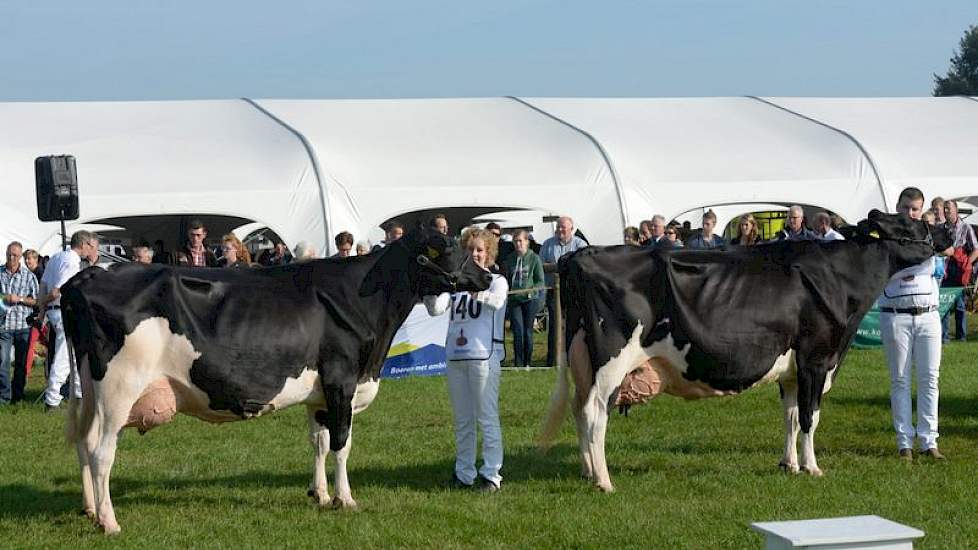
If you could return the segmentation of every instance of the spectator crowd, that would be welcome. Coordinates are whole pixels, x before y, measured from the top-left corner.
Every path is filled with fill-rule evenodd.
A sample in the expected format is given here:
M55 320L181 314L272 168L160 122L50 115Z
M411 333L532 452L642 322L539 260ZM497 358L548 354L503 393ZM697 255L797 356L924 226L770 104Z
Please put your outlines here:
M84 230L73 235L69 249L48 259L14 241L6 246L6 262L0 276L0 405L22 401L36 342L49 342L50 357L44 401L49 409L56 409L68 394L69 369L60 314L60 286L81 269L98 261L99 236ZM544 272L546 264L556 264L562 256L589 245L567 215L557 219L554 234L539 244L526 228L504 234L498 223L488 223L483 232L496 243L488 269L505 280L509 289L504 309L514 339L510 366L531 367L534 337L544 320L556 319L553 272ZM132 248L133 262L236 269L260 266L277 266L317 258L318 250L302 241L291 251L281 242L255 256L233 232L220 237L219 248L208 244L208 231L202 222L190 222L184 244L171 254L161 240ZM717 216L710 209L703 214L701 229L693 231L689 223L669 222L658 214L634 227L624 228L623 239L625 245L655 249L686 249L717 250L753 246L766 241L752 213L740 216L734 236L729 241L716 232ZM972 283L978 263L978 242L974 229L960 218L956 201L935 198L921 219L948 232L953 242L953 254L939 259L943 266L942 285L965 286ZM803 207L791 206L782 229L767 240L798 240L831 241L845 238L837 230L841 221L825 212L815 214L810 225L806 223ZM395 220L384 225L385 238L374 245L345 231L334 236L337 259L379 251L404 236L405 227ZM950 319L954 318L954 338L966 340L967 322L965 298L958 297L951 312L942 319L942 341L950 341ZM556 330L548 330L546 366L556 364ZM447 216L438 213L429 220L429 226L446 235L451 235Z

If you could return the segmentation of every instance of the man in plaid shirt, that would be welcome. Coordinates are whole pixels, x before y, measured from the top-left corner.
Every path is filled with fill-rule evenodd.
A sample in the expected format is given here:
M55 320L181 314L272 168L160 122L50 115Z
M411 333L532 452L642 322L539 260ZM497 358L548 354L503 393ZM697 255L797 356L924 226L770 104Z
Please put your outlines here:
M0 392L0 405L17 402L23 399L26 380L26 361L30 336L30 329L26 318L32 313L38 294L38 282L35 276L21 261L23 250L21 243L15 241L9 244L6 250L6 264L0 272L0 291L3 295L4 314L0 314ZM9 377L11 365L10 346L14 345L13 382L11 386Z

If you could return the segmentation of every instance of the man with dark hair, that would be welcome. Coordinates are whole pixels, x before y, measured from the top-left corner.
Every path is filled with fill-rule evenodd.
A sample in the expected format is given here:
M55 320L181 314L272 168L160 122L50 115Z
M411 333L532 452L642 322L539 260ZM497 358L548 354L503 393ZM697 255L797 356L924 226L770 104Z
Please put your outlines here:
M23 247L20 242L14 241L9 244L6 251L6 264L0 272L0 294L2 294L2 307L6 314L0 316L0 405L10 402L15 403L23 399L26 376L26 362L30 338L30 327L27 323L27 318L31 313L39 292L38 282L34 274L21 262ZM13 367L13 385L8 383L11 366ZM11 364L11 346L14 352L13 364Z
M893 425L897 436L898 455L901 460L912 461L914 440L918 440L922 456L943 461L944 455L937 449L938 429L938 383L941 354L940 320L938 310L939 289L935 277L936 263L933 257L920 264L903 269L891 277L878 301L880 313L880 330L891 380L890 396ZM924 211L924 196L918 188L908 187L901 192L895 210L919 221ZM911 367L917 368L917 421L915 429L912 416Z
M54 347L44 399L48 411L56 410L63 399L62 387L70 378L70 389L76 397L81 398L81 386L75 366L69 364L60 300L60 287L80 271L83 258L91 265L97 265L99 237L90 231L81 230L72 235L69 249L58 253L51 257L40 284L38 307L48 320L49 328L54 334Z
M817 213L813 219L814 230L819 240L825 241L840 240L844 240L844 237L832 227L832 220L829 214L823 211Z
M353 248L354 238L350 232L344 231L339 233L333 238L338 251L333 257L342 258L349 257Z
M442 213L436 213L431 219L429 225L444 235L448 235L449 228L446 215Z
M207 230L203 223L199 220L192 220L189 225L187 233L188 237L187 243L177 254L177 261L178 265L195 267L218 267L218 260L215 254L206 246L205 242L207 235Z

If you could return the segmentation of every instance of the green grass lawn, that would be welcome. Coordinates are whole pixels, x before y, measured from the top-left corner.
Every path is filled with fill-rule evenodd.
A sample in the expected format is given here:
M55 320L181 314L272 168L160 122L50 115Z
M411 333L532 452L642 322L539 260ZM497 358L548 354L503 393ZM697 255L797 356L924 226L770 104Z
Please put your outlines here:
M107 540L78 512L80 491L75 453L62 442L62 416L43 414L38 404L0 409L0 548L203 547L240 548L539 547L761 548L762 538L747 527L754 521L876 514L926 531L918 548L965 548L978 546L976 465L978 461L978 345L952 344L946 347L941 383L941 448L949 457L947 464L922 461L907 465L897 459L888 406L888 379L881 351L853 351L826 400L816 441L823 478L784 474L777 468L782 446L782 421L776 385L735 397L688 402L665 396L610 422L607 454L617 493L602 495L580 479L572 422L568 422L553 451L541 457L532 444L545 411L554 371L504 371L500 402L506 450L503 491L493 496L444 489L453 461L453 438L444 379L420 378L384 382L376 402L356 419L349 473L360 512L320 511L306 497L312 462L303 408L293 408L255 421L215 426L185 416L144 436L128 431L121 440L112 479L113 499L123 533ZM41 380L33 376L30 395L37 396Z

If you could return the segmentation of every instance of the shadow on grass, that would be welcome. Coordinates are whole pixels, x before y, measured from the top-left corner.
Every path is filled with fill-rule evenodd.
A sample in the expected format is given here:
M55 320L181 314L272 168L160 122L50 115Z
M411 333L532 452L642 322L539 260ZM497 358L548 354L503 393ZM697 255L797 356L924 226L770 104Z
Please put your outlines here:
M214 489L239 489L294 488L297 496L304 496L312 476L311 471L280 473L257 470L232 475L206 478L193 477L150 480L119 476L112 477L112 499L115 506L151 500L151 504L177 506L191 503L199 505L203 503L252 505L256 500L247 497L236 498L227 494L209 495L202 493ZM367 466L363 467L351 466L349 472L354 492L359 488L372 487L426 491L440 491L445 488L452 472L453 456L441 461L399 465L394 467ZM33 518L44 517L52 518L80 510L81 496L79 480L73 476L59 476L52 481L58 485L72 486L77 483L79 488L70 490L46 490L22 484L0 485L0 494L15 496L10 499L5 497L0 508L0 515L7 517ZM536 479L578 479L577 448L570 445L557 445L545 454L540 454L534 446L521 447L509 451L505 458L504 474L507 482L522 483ZM328 468L332 490L332 468Z

